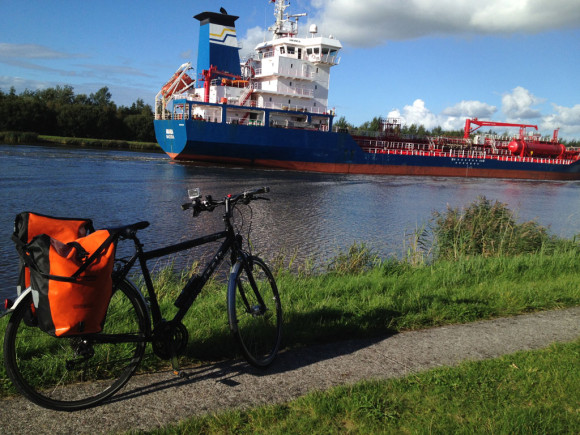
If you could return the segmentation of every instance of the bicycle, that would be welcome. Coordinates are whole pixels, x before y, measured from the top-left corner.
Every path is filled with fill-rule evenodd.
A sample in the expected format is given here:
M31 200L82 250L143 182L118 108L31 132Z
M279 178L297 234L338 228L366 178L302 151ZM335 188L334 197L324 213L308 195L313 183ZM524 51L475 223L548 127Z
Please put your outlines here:
M108 230L119 240L131 240L135 246L133 256L117 260L113 274L113 292L102 331L98 333L68 337L55 337L40 331L35 323L30 292L24 292L13 304L4 339L4 359L8 375L19 392L38 405L51 409L73 411L95 406L110 397L126 384L136 370L143 357L147 343L151 343L154 354L165 360L170 360L175 373L179 374L178 356L184 351L188 340L188 332L182 320L212 275L229 253L231 265L227 287L227 309L229 328L239 343L246 360L254 366L264 368L272 363L280 347L282 323L282 308L274 276L264 261L243 248L243 236L234 229L234 211L237 206L256 200L268 200L262 195L270 191L266 187L229 196L218 202L207 196L202 200L198 189L188 192L190 201L181 207L185 210L192 210L194 217L205 211L210 212L220 206L224 207L223 221L225 226L223 231L146 252L136 233L150 225L145 221ZM190 278L173 304L179 309L171 320L164 320L146 261L223 239L220 247L201 273ZM147 292L147 299L127 276L138 261Z

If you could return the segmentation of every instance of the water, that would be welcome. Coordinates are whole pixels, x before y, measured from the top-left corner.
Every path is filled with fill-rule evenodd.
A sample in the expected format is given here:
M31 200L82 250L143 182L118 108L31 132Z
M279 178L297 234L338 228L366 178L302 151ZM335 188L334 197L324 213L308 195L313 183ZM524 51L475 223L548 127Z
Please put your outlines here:
M580 182L530 181L495 179L461 179L437 177L417 177L338 175L215 167L172 163L165 155L118 151L0 145L0 283L0 298L13 294L17 273L17 255L10 237L15 215L22 211L32 211L53 216L88 217L93 219L96 227L113 226L148 220L152 226L140 232L141 239L149 249L222 229L220 212L206 213L195 219L179 207L187 201L186 188L200 187L203 193L219 198L245 189L267 185L271 187L270 202L255 202L252 235L256 251L268 257L281 250L289 255L298 250L299 260L309 256L321 263L358 240L364 242L384 256L403 254L405 235L425 224L434 210L444 211L448 205L454 207L468 205L480 195L506 203L516 212L520 220L535 220L551 229L552 233L566 238L580 233ZM204 252L193 251L175 261L191 262Z

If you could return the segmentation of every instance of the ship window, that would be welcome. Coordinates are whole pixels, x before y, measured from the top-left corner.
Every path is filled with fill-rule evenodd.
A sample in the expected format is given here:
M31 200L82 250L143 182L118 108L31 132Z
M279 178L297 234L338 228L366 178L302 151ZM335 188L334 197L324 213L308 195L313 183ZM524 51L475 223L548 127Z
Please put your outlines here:
M291 104L291 100L289 98L288 103L289 104Z
M315 47L314 49L314 53L317 54L319 54L319 47Z
M290 82L289 84L290 88L292 86L292 82Z
M317 85L315 85L315 89L317 89Z
M272 97L269 97L269 102L272 102Z
M285 53L285 48L284 47L280 47L280 53L283 54Z
M329 49L327 48L323 48L322 51L323 54L327 54L329 53Z
M290 67L293 68L293 64L291 64Z
M308 48L307 50L307 54L310 55L312 54L312 48Z
M295 53L295 47L291 46L288 46L287 48L288 54L290 54L294 55Z

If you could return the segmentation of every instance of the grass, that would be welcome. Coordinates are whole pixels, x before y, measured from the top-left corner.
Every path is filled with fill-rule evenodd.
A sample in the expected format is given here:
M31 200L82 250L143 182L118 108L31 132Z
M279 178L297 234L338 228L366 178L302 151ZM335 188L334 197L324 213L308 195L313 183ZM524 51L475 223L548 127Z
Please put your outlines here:
M345 259L347 252L330 261L327 273L317 273L311 269L305 269L292 273L285 269L278 270L277 277L284 313L283 346L289 348L343 339L384 335L396 332L519 314L529 312L574 306L580 304L579 268L580 262L578 247L564 246L552 252L514 256L485 257L479 256L457 260L442 260L429 264L415 265L393 259L379 263L370 253L361 254L359 245L348 250L358 259L366 258L361 267L352 270L340 263L350 264ZM226 311L225 286L217 280L206 287L184 319L184 324L190 332L190 339L184 360L185 364L199 361L235 357L236 345L228 330ZM172 304L190 273L174 270L170 267L158 273L156 280L161 290L160 304L169 319L175 310Z
M429 265L413 266L398 260L386 261L367 270L354 273L330 271L324 274L279 272L277 282L280 289L284 314L283 346L289 348L342 339L386 335L394 332L517 314L521 313L574 306L580 303L579 273L580 259L577 249L569 248L546 254L527 254L514 257L475 257L452 261L439 261ZM206 287L183 321L190 334L189 343L182 361L184 365L196 364L202 361L236 357L236 343L229 333L227 322L225 286L216 280ZM169 319L176 308L171 304L189 273L168 268L161 271L156 278L161 285L161 306ZM153 370L166 363L149 354L141 366L143 370ZM2 366L0 365L1 395L11 394L12 390ZM0 330L4 330L7 318L0 321Z
M279 258L274 261L284 314L283 346L289 348L350 338L380 336L395 332L572 306L580 304L579 272L580 268L580 246L576 240L557 240L540 228L541 240L530 249L530 243L515 243L521 248L512 250L487 248L473 250L472 246L508 246L511 242L466 245L456 243L468 220L463 212L451 209L449 218L436 215L428 228L422 228L410 245L407 258L382 260L363 244L356 244L330 261L322 274L308 258L292 272L281 265L286 262ZM182 359L184 365L196 364L203 360L230 358L236 355L236 344L228 330L224 284L216 280L208 284L184 320L190 334L188 346ZM175 311L173 303L185 281L196 268L195 263L190 270L177 271L171 266L159 272L155 278L162 310L169 319ZM497 230L496 225L484 225L485 218L471 234L489 241ZM0 396L14 393L2 365L0 369ZM153 370L166 363L149 354L143 361L142 370ZM442 255L444 246L450 246L454 255ZM479 206L485 210L490 204L485 200L479 200ZM4 329L7 319L0 320L0 330ZM506 215L505 211L494 210L496 216ZM444 226L447 237L441 237L439 232Z
M62 145L62 146L96 148L117 149L139 151L146 151L163 152L157 143L106 139L100 139L80 138L40 135L36 133L26 132L0 132L0 142L12 144Z
M456 259L462 256L483 256L518 255L524 253L535 253L541 250L552 249L562 241L548 234L547 229L532 221L518 223L514 214L504 203L491 201L484 197L479 196L477 200L464 209L448 207L445 213L437 212L433 213L430 229L433 240L435 259Z
M389 433L438 434L506 433L529 434L546 433L575 434L580 431L580 372L577 365L580 358L580 340L572 343L556 344L541 350L517 353L491 360L463 363L457 367L436 369L399 379L366 381L352 386L337 387L325 392L316 392L287 403L260 407L246 411L233 410L214 415L193 418L181 423L150 432L156 434L215 434L234 433L238 434L337 433Z

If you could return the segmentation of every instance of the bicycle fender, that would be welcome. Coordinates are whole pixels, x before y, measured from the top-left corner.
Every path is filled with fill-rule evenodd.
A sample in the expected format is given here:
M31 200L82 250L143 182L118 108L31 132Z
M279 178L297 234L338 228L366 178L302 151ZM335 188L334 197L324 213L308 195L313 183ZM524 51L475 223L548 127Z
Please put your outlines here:
M139 296L146 310L149 319L151 318L150 305L149 303L141 291L138 286L135 285L133 281L126 277L124 279L128 284L132 286Z
M13 312L26 297L33 292L32 288L28 287L25 291L20 294L9 309L0 313L0 318Z

